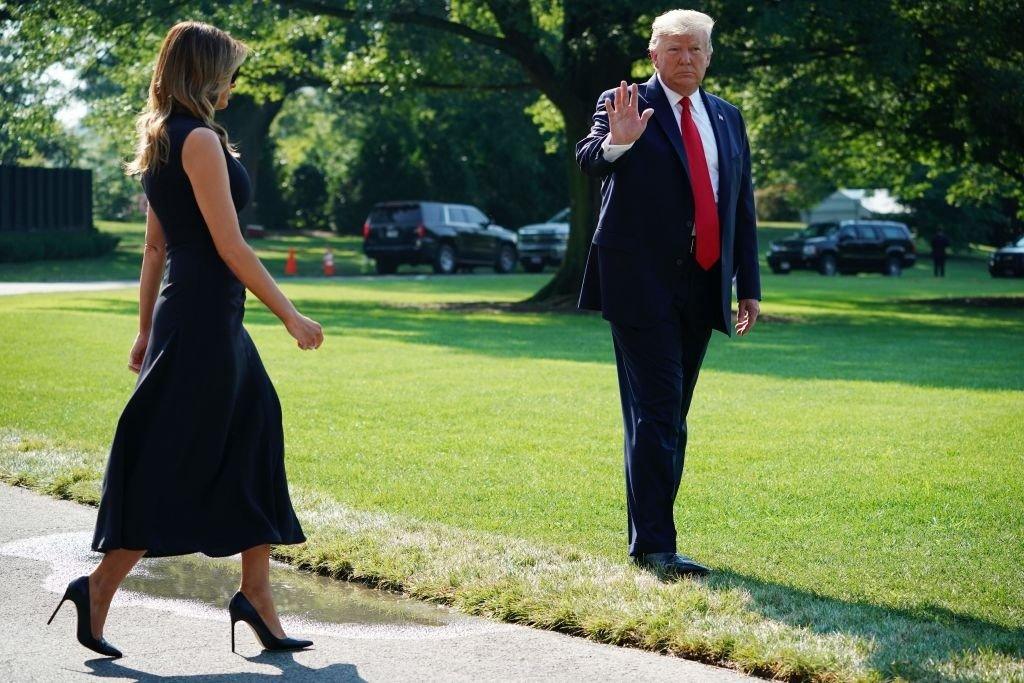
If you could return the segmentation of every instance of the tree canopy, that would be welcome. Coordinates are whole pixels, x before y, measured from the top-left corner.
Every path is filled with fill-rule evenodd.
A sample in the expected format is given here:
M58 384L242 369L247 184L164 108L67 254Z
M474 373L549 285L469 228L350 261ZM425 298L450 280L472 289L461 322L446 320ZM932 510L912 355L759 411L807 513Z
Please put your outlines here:
M557 206L557 191L573 208L568 258L542 296L569 296L576 292L598 205L598 185L574 169L571 147L586 133L597 94L621 80L648 76L646 48L651 20L667 7L643 0L460 0L417 2L402 0L290 0L246 2L178 1L142 4L120 0L54 0L44 3L0 4L3 30L35 69L58 47L81 72L93 107L88 126L125 126L143 100L144 88L159 39L173 21L192 17L222 26L255 47L230 110L254 171L275 179L257 195L274 204L273 191L301 165L313 163L326 173L332 199L324 209L345 226L380 189L401 185L424 192L456 187L464 199L521 221L526 212L511 208L529 202L528 186L551 190L540 204ZM741 107L750 131L758 187L776 187L792 205L806 206L836 186L886 187L936 221L949 214L936 208L957 206L971 226L957 233L965 240L998 241L1019 230L1024 212L1024 79L1024 8L1014 0L937 0L925 2L806 0L772 3L714 0L702 8L715 18L714 55L705 86ZM276 127L294 148L287 154L263 142L290 96L327 122L308 158L294 159L296 127ZM40 126L25 140L60 140ZM14 127L12 110L0 109L6 132ZM19 93L20 102L39 101L38 93ZM31 76L18 82L31 91ZM6 79L5 92L18 92ZM338 158L324 151L333 144Z

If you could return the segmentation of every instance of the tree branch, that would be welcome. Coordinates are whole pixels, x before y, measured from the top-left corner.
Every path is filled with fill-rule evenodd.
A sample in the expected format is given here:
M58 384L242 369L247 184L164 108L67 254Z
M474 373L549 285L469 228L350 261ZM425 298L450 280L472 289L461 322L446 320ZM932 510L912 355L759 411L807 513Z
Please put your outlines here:
M349 88L395 86L402 86L422 90L447 91L525 91L534 90L535 86L531 83L511 83L489 84L457 83L446 83L430 81L391 82L387 81L354 81L339 83L324 83L336 87Z
M1008 165L1003 163L999 159L995 159L991 162L996 168L1000 170L1005 174L1014 179L1018 182L1024 185L1024 173L1023 173Z
M553 89L557 80L555 66L528 41L519 40L515 37L499 36L481 31L464 24L418 11L395 11L361 12L337 5L329 0L283 0L284 5L313 13L326 15L344 19L375 18L391 23L417 25L457 35L480 45L492 48L510 57L519 63L535 86L543 92Z

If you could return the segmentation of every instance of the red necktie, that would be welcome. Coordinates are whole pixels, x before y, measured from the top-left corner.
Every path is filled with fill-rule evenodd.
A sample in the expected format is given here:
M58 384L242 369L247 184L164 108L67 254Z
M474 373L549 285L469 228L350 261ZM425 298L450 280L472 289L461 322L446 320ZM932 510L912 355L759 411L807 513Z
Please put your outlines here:
M719 236L719 221L716 202L702 142L699 132L693 120L690 107L691 103L687 96L680 100L683 106L680 122L683 141L687 156L695 206L696 240L696 261L703 269L708 270L718 261L720 255Z

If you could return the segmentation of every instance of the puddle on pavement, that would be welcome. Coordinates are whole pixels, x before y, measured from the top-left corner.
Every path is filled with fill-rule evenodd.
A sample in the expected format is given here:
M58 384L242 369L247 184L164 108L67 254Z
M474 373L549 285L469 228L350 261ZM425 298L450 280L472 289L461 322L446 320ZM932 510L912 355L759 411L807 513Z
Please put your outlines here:
M443 607L294 569L284 564L272 563L271 578L276 602L286 631L308 635L325 634L348 638L393 639L439 639L456 638L493 632L502 625L463 615ZM209 558L199 554L179 557L144 559L137 565L115 598L113 607L135 606L166 611L205 620L226 621L227 603L237 588L241 571L239 558ZM42 582L46 590L60 595L71 579L91 572L101 557L89 550L92 535L88 532L71 532L16 540L0 546L0 554L48 563L51 570Z
M425 603L346 582L335 580L273 562L271 572L271 581L279 613L311 621L340 624L414 624L422 626L442 626L452 619L447 611ZM199 556L143 559L124 583L124 589L157 598L193 600L223 610L238 587L240 572L239 558L210 558Z

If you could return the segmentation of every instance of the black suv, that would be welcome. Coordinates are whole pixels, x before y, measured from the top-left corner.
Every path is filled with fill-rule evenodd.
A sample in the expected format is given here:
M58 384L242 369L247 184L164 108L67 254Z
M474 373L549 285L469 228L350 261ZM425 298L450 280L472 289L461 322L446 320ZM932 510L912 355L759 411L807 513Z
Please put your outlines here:
M992 277L1009 276L1024 276L1024 236L1016 242L1009 244L993 253L989 260L989 272Z
M400 264L431 264L436 273L449 274L460 268L470 269L475 266L493 266L497 273L510 273L517 264L516 234L496 225L482 212L474 206L423 201L380 202L373 207L363 227L364 253L376 261L376 269L379 274L392 274Z
M787 239L770 242L767 258L770 269L777 274L787 274L794 269L813 269L824 275L834 275L838 273L881 272L890 276L899 276L904 268L912 267L917 259L912 233L905 224L891 221L845 220L840 222L812 223L805 229Z

